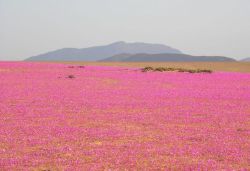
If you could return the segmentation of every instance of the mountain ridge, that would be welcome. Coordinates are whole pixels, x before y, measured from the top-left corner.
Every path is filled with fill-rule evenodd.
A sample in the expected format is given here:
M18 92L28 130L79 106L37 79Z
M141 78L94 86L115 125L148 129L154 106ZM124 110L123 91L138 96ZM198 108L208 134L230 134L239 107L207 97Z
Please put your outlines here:
M195 56L184 54L166 54L168 53L162 54L149 54L142 53L138 54L123 54L115 55L111 57L101 60L99 61L113 62L111 61L122 62L162 62L166 61L173 62L184 61L182 62L195 61L202 61L206 62L213 61L236 61L235 59L227 57L219 56Z
M124 53L128 53L132 54L143 53L155 54L162 53L174 53L181 54L183 53L179 50L166 45L160 44L155 44L138 42L132 43L127 43L123 41L118 41L120 42L115 42L107 45L90 47L86 48L66 48L60 49L42 54L30 57L25 60L30 61L96 61L100 60L116 55Z
M239 61L246 62L250 62L250 56L249 58L245 58Z

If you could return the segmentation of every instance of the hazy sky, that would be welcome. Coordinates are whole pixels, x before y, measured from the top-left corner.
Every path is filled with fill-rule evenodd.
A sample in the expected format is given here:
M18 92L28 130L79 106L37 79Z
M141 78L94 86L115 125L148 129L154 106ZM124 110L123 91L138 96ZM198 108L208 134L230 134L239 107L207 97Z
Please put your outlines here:
M162 43L179 49L186 53L196 55L221 55L238 58L250 57L250 0L0 0L0 60L18 60L42 53L66 47L72 47L81 48L96 45L103 45L118 41L158 43Z

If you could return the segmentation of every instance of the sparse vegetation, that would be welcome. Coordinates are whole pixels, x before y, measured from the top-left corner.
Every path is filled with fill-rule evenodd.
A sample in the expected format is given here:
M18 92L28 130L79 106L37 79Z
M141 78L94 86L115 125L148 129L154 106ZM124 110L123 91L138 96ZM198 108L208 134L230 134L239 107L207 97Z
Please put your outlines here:
M155 68L154 71L162 72L166 71L166 68L162 67L157 67L159 68Z
M142 72L154 71L157 72L167 72L172 71L181 72L196 73L212 73L212 70L204 69L188 69L180 68L164 67L159 67L155 68L151 67L147 66L149 67L142 68Z
M67 78L74 79L76 77L73 75L68 75Z
M213 71L212 70L204 69L202 70L198 70L201 72L208 73L212 73Z
M72 69L75 68L85 68L85 66L81 65L77 66L69 66L67 67Z
M146 72L154 70L154 68L152 67L144 67L142 70L142 72Z

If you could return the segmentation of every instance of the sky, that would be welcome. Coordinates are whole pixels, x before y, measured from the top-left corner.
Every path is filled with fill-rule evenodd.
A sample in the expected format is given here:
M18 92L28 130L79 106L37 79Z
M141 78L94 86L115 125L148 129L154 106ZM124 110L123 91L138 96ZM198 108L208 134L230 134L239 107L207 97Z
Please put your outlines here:
M31 56L67 47L81 48L99 45L104 45L119 41L134 42L161 43L178 49L187 54L196 55L216 55L232 57L238 59L250 57L250 0L0 0L0 60L21 60Z

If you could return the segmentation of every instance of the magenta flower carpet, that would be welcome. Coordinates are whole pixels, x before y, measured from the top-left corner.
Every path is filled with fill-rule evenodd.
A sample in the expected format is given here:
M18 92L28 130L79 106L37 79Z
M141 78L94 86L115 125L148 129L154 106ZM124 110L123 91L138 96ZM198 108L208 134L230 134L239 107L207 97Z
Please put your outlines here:
M21 170L115 170L250 170L250 73L243 73L215 72L211 74L204 73L154 72L143 72L139 69L132 68L91 66L82 67L59 64L13 62L0 62L0 170L6 171Z

